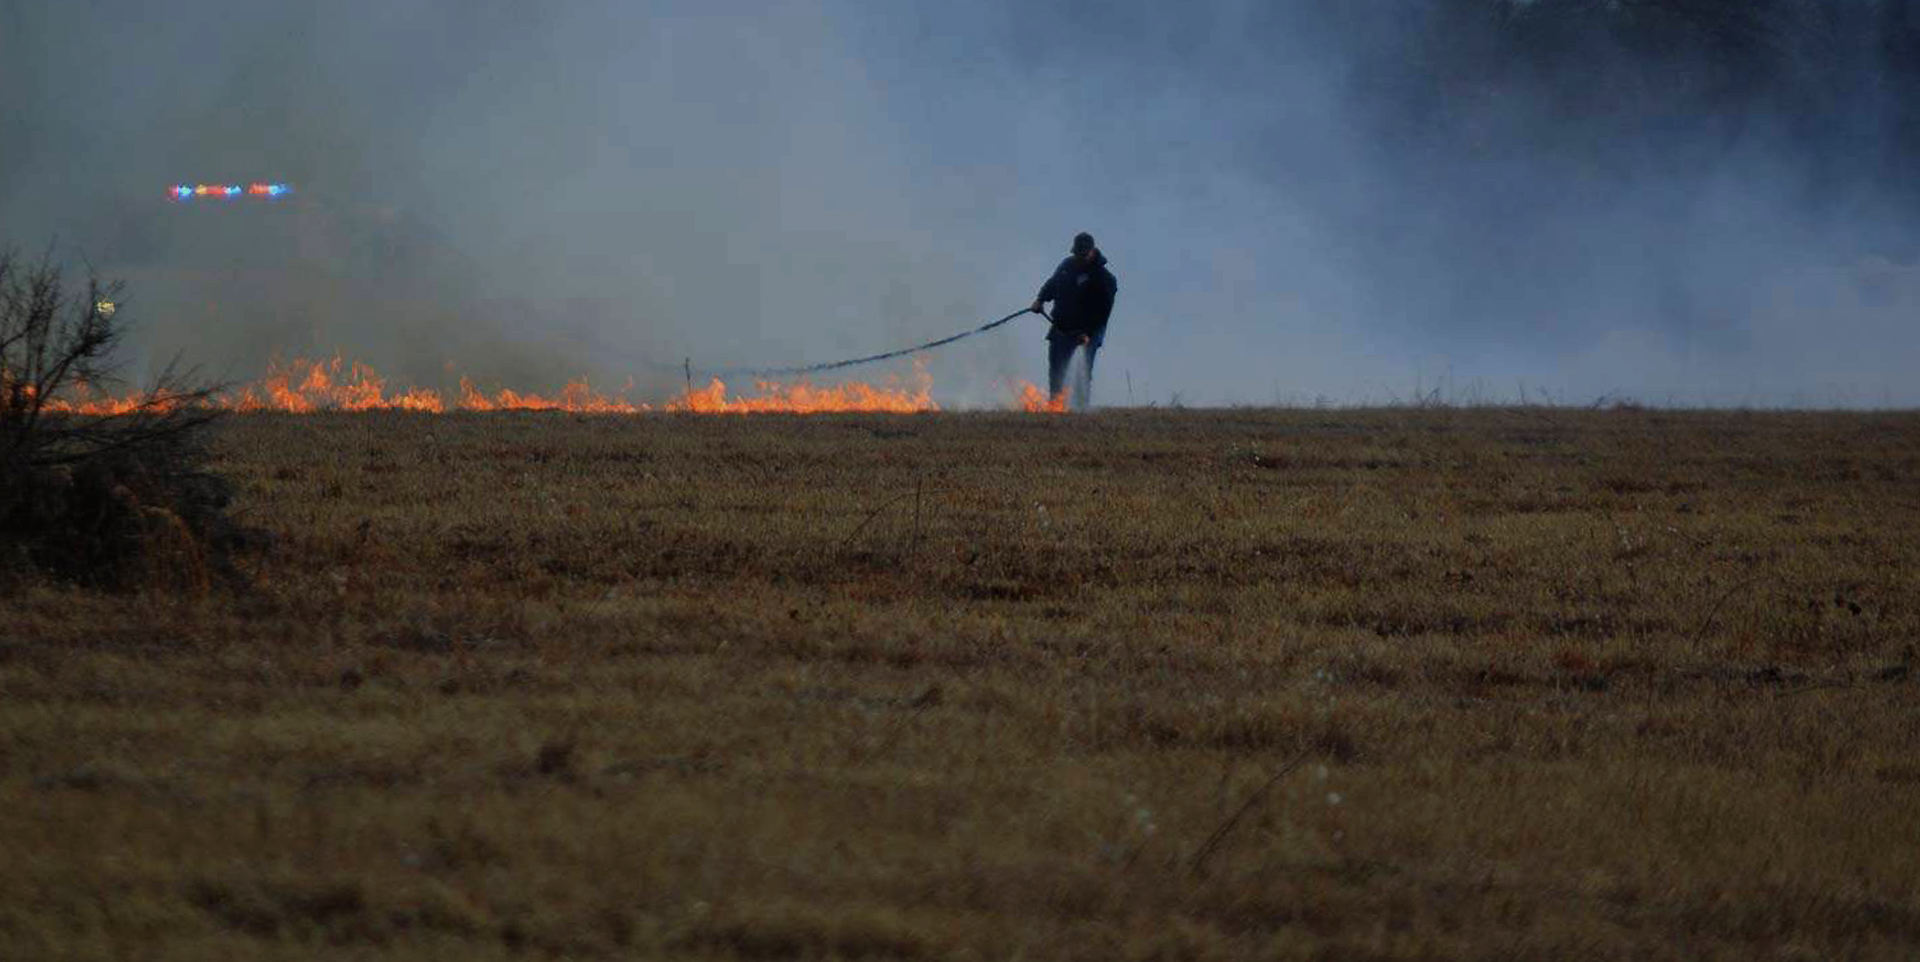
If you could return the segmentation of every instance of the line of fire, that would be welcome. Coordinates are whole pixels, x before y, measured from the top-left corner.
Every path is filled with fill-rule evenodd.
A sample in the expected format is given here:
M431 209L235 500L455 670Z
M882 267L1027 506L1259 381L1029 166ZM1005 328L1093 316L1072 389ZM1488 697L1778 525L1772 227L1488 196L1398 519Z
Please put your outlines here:
M653 402L630 399L631 381L618 392L594 388L585 377L574 377L557 391L541 392L505 387L487 390L462 376L456 389L394 384L368 364L337 355L330 358L272 358L264 375L201 401L230 411L291 413L402 411L429 414L461 412L540 411L603 415L662 413L726 414L871 412L878 413L921 413L941 410L932 395L933 380L924 357L914 358L912 375L822 384L806 380L752 380L750 390L733 390L718 376L697 385L689 376L685 387L664 400ZM176 183L165 190L170 201L253 199L275 201L293 194L293 187L283 182L256 181L247 183ZM51 410L74 414L113 415L154 403L141 392L108 393L78 385L48 403ZM1050 396L1031 382L1018 381L1005 385L1008 408L1031 413L1064 413L1066 399ZM104 316L111 316L119 305L103 300L95 308Z
M461 377L457 392L414 386L394 387L371 366L337 357L320 360L298 358L271 361L267 375L210 399L215 406L233 411L291 413L401 411L434 414L457 412L532 411L617 415L661 412L711 414L871 412L880 413L922 413L940 410L932 395L932 380L924 361L916 361L911 377L892 376L877 383L756 382L752 391L732 394L723 380L711 377L704 386L691 386L658 405L630 399L623 390L612 394L593 388L584 377L572 380L557 392L543 394L502 388L490 392ZM72 396L55 399L51 409L75 414L110 415L128 412L148 402L141 394L113 395L91 392L80 386ZM1059 413L1065 409L1031 382L1010 386L1012 407L1032 413Z

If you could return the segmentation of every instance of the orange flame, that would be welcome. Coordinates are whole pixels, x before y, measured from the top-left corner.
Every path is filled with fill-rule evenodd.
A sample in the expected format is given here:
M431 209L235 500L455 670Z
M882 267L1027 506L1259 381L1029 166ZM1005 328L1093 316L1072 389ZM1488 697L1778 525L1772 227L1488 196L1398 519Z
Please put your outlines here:
M827 387L816 386L804 381L788 385L767 381L757 382L758 395L728 398L724 383L716 377L704 388L685 391L667 404L667 410L700 413L737 413L850 411L904 413L938 411L938 406L931 398L932 379L922 362L916 362L913 388L903 386L898 378L889 378L882 386L853 382Z
M94 415L122 415L144 410L160 412L172 409L179 402L166 396L130 395L123 397L114 397L97 393L87 384L81 383L74 386L69 393L70 397L54 397L48 399L44 409L56 413L74 413ZM25 391L29 398L34 394L30 384Z
M550 398L535 394L525 394L504 388L490 396L473 385L469 379L463 377L460 382L461 396L458 403L459 409L473 411L532 410L553 410L574 413L609 414L631 414L652 410L648 405L631 403L623 397L610 397L594 392L584 378L574 380L565 385L559 394Z
M1018 399L1023 411L1030 413L1048 413L1061 414L1067 412L1067 399L1065 394L1050 396L1030 382L1021 382Z
M490 394L461 377L456 397L423 386L390 391L385 379L369 366L335 357L329 360L272 360L263 378L211 399L215 406L239 412L409 411L426 413L547 410L586 414L634 414L658 410L707 414L866 412L915 413L940 410L932 395L932 378L921 360L909 378L890 377L879 383L850 382L820 386L809 382L756 382L754 393L730 395L724 382L715 377L704 387L685 389L658 407L595 391L584 378L574 380L550 397L503 388ZM83 385L49 406L51 411L95 415L127 414L142 409L163 410L178 402L139 395L115 397L98 394ZM1064 399L1049 399L1033 385L1022 383L1016 404L1031 412L1064 412Z

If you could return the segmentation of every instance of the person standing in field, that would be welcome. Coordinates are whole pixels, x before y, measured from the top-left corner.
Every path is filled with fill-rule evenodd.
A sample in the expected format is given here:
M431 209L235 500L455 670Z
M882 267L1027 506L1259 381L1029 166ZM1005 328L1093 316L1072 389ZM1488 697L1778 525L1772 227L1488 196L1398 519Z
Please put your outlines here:
M1054 306L1049 334L1049 398L1058 405L1066 386L1067 374L1076 349L1083 351L1081 364L1076 373L1071 400L1075 409L1084 410L1090 405L1092 367L1104 337L1117 294L1117 278L1106 266L1108 262L1090 233L1082 232L1074 237L1070 255L1062 261L1040 290L1030 310L1044 314L1044 305L1051 300Z

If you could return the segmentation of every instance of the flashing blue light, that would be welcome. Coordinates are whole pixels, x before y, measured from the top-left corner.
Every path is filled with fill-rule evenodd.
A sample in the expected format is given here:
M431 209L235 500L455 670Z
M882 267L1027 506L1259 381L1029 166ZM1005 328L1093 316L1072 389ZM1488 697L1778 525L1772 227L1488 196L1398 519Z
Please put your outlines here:
M291 193L292 187L284 183L262 183L257 182L246 185L232 184L203 184L191 185L181 184L168 187L166 192L170 198L183 201L199 197L226 199L244 195L271 198L277 198Z

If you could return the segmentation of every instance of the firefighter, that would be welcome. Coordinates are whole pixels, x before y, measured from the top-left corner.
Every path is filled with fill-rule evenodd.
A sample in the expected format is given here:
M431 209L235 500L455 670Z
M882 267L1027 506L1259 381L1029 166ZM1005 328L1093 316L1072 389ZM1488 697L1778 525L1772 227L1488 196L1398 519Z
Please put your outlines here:
M1108 262L1090 233L1082 232L1074 236L1070 255L1062 261L1040 290L1030 310L1042 314L1045 303L1053 302L1052 326L1048 334L1049 389L1051 401L1060 406L1068 372L1076 348L1084 352L1071 399L1074 408L1084 410L1090 405L1092 365L1102 344L1117 292L1117 279L1106 267Z

